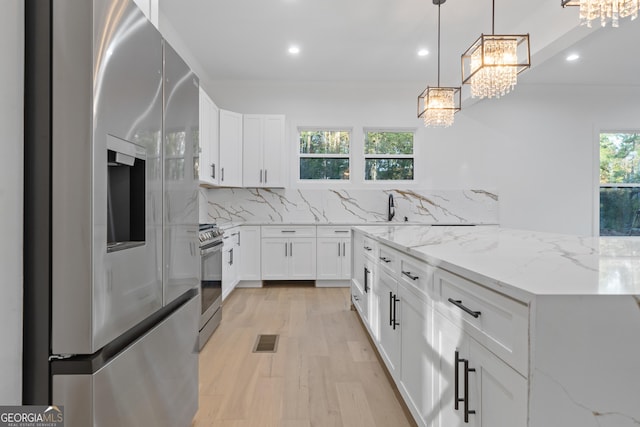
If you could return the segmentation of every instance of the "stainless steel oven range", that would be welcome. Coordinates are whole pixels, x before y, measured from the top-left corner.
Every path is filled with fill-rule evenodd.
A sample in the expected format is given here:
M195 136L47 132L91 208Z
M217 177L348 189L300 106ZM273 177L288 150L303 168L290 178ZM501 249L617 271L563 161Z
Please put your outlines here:
M222 314L221 304L222 298L222 263L223 231L218 228L215 224L201 224L199 234L201 257L201 304L202 302L199 330L199 348L202 349L211 335L218 326L220 322Z

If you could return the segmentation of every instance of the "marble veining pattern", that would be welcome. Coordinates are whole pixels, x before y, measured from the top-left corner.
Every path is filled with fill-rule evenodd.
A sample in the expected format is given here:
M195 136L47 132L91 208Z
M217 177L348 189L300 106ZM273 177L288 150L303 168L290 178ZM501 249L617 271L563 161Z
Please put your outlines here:
M200 188L200 222L307 223L346 223L387 222L389 194L394 196L395 216L392 222L403 222L405 217L410 222L424 223L469 224L498 224L498 195L494 192L483 190L416 190L394 189L388 190L360 189L356 190L336 189L319 190L293 189L260 189L256 188L244 189L208 189Z
M369 235L434 265L442 265L451 270L459 269L461 274L472 273L492 287L509 287L517 291L524 291L531 295L542 294L546 295L577 294L640 295L640 239L631 237L584 237L501 228L496 226L479 226L471 227L449 226L380 226L357 227Z

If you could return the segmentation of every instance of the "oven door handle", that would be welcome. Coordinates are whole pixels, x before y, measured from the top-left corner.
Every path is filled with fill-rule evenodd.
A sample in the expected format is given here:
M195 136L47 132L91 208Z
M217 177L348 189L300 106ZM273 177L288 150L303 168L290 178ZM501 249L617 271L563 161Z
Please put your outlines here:
M207 255L216 251L221 251L223 243L222 242L218 242L211 246L205 249L201 249L201 254L202 256Z

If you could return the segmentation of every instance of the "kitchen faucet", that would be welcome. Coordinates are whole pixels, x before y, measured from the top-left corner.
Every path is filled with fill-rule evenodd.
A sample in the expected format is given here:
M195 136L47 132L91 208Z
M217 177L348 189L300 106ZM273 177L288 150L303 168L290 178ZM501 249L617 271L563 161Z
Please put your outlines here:
M391 221L395 215L395 210L393 194L391 193L389 194L388 203L388 221Z

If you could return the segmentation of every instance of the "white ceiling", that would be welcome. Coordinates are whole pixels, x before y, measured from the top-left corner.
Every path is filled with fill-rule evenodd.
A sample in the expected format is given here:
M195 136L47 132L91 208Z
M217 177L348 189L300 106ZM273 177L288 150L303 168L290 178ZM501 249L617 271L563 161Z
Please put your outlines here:
M437 77L437 6L428 0L160 0L160 12L171 24L202 69L206 80L276 80L299 81L373 81L418 82L435 86ZM620 28L590 29L578 26L577 8L561 9L559 0L496 0L496 33L530 33L534 67L522 75L523 83L606 83L631 84L636 82L640 64L638 42L640 38L640 20L634 22L622 21ZM441 86L460 85L460 56L481 33L491 33L491 0L450 0L442 6ZM574 43L581 56L579 61L569 64L564 61L565 54ZM301 52L298 56L288 55L287 48L293 44L299 45ZM431 53L425 57L417 57L418 48L427 48ZM625 41L629 50L611 48Z

